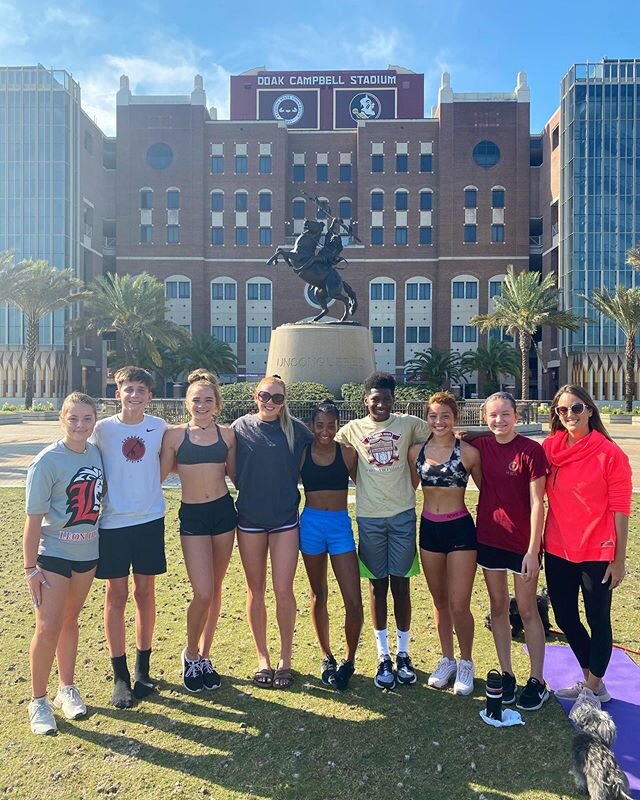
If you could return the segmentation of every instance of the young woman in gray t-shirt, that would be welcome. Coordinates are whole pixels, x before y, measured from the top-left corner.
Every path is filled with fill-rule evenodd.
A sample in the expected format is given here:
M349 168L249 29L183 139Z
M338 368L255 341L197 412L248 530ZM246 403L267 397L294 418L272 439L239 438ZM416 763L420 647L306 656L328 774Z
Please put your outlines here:
M98 449L87 441L96 423L96 407L92 397L75 391L65 398L59 415L64 436L38 454L28 470L26 490L26 517L23 546L25 577L30 596L35 609L36 627L30 649L32 696L28 709L31 729L34 734L56 734L57 726L47 695L47 686L55 654L58 667L59 687L53 704L69 719L76 719L86 714L87 709L74 683L74 675L78 643L78 618L93 580L98 558L98 518L103 487L102 461Z

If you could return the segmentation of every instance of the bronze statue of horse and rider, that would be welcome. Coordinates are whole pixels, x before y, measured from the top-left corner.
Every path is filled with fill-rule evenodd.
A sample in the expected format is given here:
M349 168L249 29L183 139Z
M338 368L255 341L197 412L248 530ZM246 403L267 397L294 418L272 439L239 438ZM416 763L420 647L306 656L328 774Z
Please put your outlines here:
M339 218L333 218L328 227L323 246L318 250L320 238L324 229L324 223L316 220L305 220L303 233L298 236L293 248L279 247L266 263L270 265L277 263L281 256L298 276L311 286L314 299L321 306L321 311L312 321L317 322L328 313L327 300L334 299L341 301L345 306L341 321L345 321L348 316L354 316L358 306L356 295L351 286L342 279L336 268L341 261L347 262L341 255L342 243L341 231L343 224Z

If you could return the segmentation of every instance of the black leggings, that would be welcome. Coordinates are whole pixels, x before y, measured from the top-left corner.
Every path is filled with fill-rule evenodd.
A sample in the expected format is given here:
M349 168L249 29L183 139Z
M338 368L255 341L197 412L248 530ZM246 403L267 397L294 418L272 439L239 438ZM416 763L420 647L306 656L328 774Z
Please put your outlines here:
M545 552L545 567L548 591L557 624L564 633L571 648L582 668L587 670L596 677L603 678L611 656L613 640L611 620L612 593L609 580L605 585L601 582L609 563L604 561L590 561L575 563ZM579 589L582 594L590 635L580 620L578 601Z

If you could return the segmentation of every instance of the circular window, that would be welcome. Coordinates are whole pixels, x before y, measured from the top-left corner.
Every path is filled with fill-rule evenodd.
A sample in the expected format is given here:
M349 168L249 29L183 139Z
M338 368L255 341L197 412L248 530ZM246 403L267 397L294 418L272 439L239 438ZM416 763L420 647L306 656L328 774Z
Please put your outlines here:
M310 305L316 309L321 308L320 304L316 301L314 294L313 287L309 284L305 284L304 295L306 300ZM327 306L331 307L335 301L335 300L331 298L327 298Z
M170 146L164 143L156 143L151 145L147 151L146 158L148 165L154 169L159 170L163 170L167 168L172 164L174 155Z
M480 142L474 147L472 155L475 162L478 166L485 168L489 168L494 166L500 162L500 151L497 145L491 141L485 140Z

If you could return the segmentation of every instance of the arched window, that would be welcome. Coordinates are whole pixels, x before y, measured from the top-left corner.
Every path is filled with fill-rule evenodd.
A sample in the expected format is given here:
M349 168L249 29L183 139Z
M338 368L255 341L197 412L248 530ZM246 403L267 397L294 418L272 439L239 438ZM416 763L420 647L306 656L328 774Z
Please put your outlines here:
M246 212L248 209L248 193L243 190L239 190L235 192L235 212Z
M477 187L473 186L467 186L464 190L464 207L468 209L477 208L477 197L478 191Z
M272 194L270 190L261 190L258 195L259 205L259 212L270 212L272 209Z
M223 212L224 208L224 193L219 190L215 190L211 192L211 212Z
M407 190L403 189L399 189L395 191L395 211L407 211L409 203L409 194Z
M149 210L153 209L153 189L146 187L144 187L139 190L139 206L141 210Z
M180 190L174 187L169 187L166 192L166 208L169 210L175 210L180 209Z

